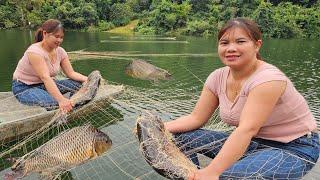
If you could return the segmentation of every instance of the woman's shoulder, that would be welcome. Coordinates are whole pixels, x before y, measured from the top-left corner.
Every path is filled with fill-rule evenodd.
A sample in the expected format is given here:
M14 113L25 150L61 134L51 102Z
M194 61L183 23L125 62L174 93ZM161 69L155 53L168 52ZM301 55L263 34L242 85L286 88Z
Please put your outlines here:
M273 65L268 63L265 63L260 66L255 74L251 77L249 79L246 84L245 88L244 88L246 93L247 92L253 88L259 85L267 82L276 81L284 81L288 82L290 81L287 77L280 69Z
M38 51L42 50L40 44L38 43L34 43L30 45L29 46L27 49L28 50L40 50Z
M66 52L64 48L60 46L59 47L58 45L57 50L62 52Z
M30 45L25 52L28 53L35 53L41 55L45 55L45 52L44 51L39 44L40 43L34 43Z
M259 68L257 71L256 75L252 77L255 78L259 78L259 79L261 78L266 79L264 78L268 79L276 77L286 77L286 76L279 68L274 65L270 64L266 62L264 62Z

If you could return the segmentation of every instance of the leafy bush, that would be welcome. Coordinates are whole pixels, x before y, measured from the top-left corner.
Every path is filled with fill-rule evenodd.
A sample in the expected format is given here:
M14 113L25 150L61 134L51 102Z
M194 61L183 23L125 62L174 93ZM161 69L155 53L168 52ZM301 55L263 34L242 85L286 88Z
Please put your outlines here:
M7 28L13 28L18 26L13 22L10 20L6 19L4 22L4 27Z
M125 25L129 23L131 19L131 14L132 16L133 12L129 5L125 4L117 3L111 6L110 13L110 21L116 26L120 26Z
M29 24L32 28L40 26L43 22L44 21L41 17L37 12L32 12L28 14L27 17L28 20L30 24Z
M189 21L187 25L187 27L186 34L189 35L195 35L199 36L203 34L204 32L209 30L210 28L211 30L210 24L206 21L200 20L197 20L193 21Z
M300 11L300 7L296 5L291 5L293 4L288 2L286 3L280 3L276 8L275 6L273 18L274 28L270 33L272 37L281 38L286 38L301 37L302 35L302 31L297 23L296 14Z
M6 29L18 27L20 24L21 20L21 16L20 12L18 12L14 6L5 6L1 5L0 8L0 29L2 28Z
M141 34L153 35L157 32L156 31L153 27L150 27L140 26L136 28L135 31Z
M107 31L116 27L115 26L112 22L103 21L99 21L98 25L98 29L101 31Z
M274 10L271 3L266 2L262 2L253 12L251 18L259 25L261 30L265 36L271 36L272 32L273 33L275 26L273 18L274 14Z
M190 11L191 7L188 3L177 4L172 2L162 1L149 15L148 21L143 21L147 23L146 26L150 26L155 28L157 34L161 34L168 31L172 31L182 27L185 27L187 23L188 13Z

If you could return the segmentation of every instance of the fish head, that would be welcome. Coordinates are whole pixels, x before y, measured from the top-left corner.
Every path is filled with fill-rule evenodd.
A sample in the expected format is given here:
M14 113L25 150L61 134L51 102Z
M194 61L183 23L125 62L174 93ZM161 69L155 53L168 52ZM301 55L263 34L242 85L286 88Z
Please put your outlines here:
M95 70L91 72L88 76L88 81L98 80L102 78L100 72L101 71Z
M128 65L126 65L125 69L125 73L130 76L133 76L133 72L132 63L131 61Z
M103 132L99 130L97 130L95 134L94 142L94 146L95 152L96 152L98 156L102 154L107 151L107 150L111 148L112 144L112 140L110 139L108 135Z
M88 78L86 82L84 82L82 86L71 98L72 101L74 106L77 107L81 105L85 104L93 99L96 95L98 91L102 77L99 71L95 70L88 75Z
M144 111L137 119L136 125L137 129L137 133L139 140L143 140L144 138L141 136L149 137L151 132L154 134L162 134L165 130L164 125L160 118L155 113L148 111Z
M172 79L172 75L168 72L165 72L164 74L164 78L165 80L169 80Z
M142 126L149 127L158 126L159 122L161 122L161 121L157 115L156 114L149 111L145 111L141 113L137 119L137 123L141 125Z
M92 72L88 75L87 83L85 85L86 87L84 88L89 89L94 87L98 87L100 85L100 81L102 77L99 71L97 70L96 70Z

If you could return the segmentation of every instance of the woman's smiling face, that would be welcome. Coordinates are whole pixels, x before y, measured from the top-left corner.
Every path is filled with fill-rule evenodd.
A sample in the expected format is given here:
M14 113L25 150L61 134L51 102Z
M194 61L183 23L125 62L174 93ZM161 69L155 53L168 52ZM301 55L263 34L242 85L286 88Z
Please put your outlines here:
M241 28L237 27L230 29L226 31L220 39L218 43L218 53L222 63L229 67L238 69L247 65L251 63L252 61L257 59L257 53L258 53L261 46L262 41L261 40L255 41L253 41L245 30Z
M56 48L61 45L62 41L63 43L64 34L63 29L62 31L61 29L53 33L46 33L47 37L46 35L46 40L48 44L49 45L53 48Z

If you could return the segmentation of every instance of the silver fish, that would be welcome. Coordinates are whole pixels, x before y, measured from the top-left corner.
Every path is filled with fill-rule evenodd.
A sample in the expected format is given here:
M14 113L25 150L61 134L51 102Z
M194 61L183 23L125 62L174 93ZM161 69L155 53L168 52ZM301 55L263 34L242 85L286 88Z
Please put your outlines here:
M7 173L4 178L8 180L25 177L26 176L33 172L39 173L42 177L50 179L56 175L71 168L95 158L101 155L105 152L111 147L112 143L111 139L106 134L89 124L87 125L81 126L70 129L62 133L41 146L20 158L15 162L11 168L12 171Z
M145 80L151 80L157 82L160 80L167 80L171 79L171 75L168 71L155 66L143 60L135 59L137 60L134 60L126 66L125 70L126 74L135 78L137 78Z
M170 179L187 179L189 174L197 169L195 165L182 153L172 140L172 134L166 130L165 130L163 122L156 116L150 112L147 111L137 118L137 133L140 144L140 150L149 165L151 165L153 169L163 176Z

